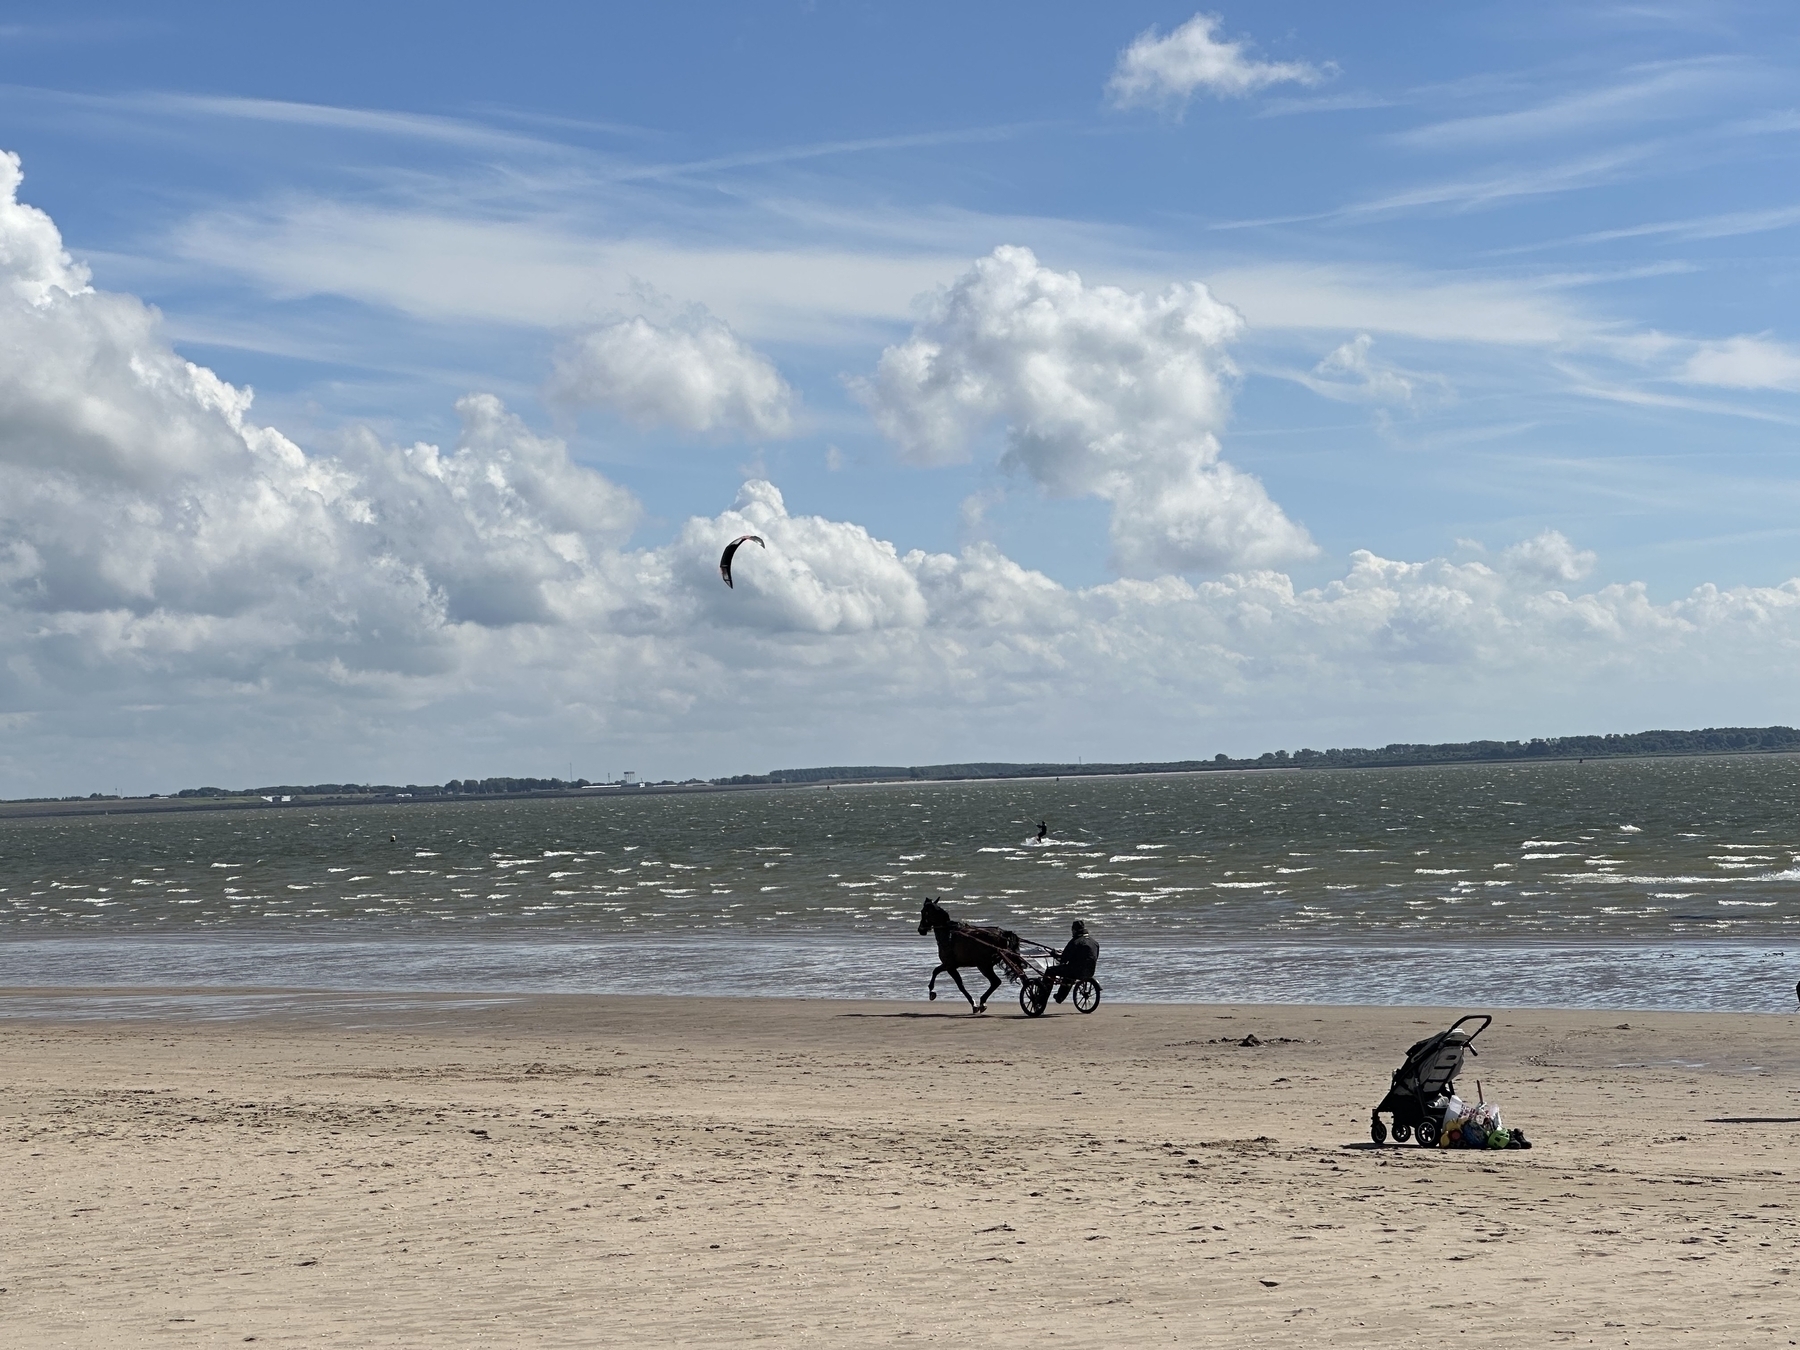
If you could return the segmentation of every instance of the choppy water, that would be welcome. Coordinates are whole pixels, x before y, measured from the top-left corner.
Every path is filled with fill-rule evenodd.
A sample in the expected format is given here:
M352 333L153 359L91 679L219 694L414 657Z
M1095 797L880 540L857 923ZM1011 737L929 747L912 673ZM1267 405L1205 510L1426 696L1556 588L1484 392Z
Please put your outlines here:
M1078 915L1102 938L1109 991L1128 998L1792 1008L1800 958L1800 759L1776 756L815 789L766 792L0 821L0 984L137 984L915 995L933 957L915 929L922 896L943 896L951 910L1058 943ZM1050 843L1031 841L1039 818L1051 823Z

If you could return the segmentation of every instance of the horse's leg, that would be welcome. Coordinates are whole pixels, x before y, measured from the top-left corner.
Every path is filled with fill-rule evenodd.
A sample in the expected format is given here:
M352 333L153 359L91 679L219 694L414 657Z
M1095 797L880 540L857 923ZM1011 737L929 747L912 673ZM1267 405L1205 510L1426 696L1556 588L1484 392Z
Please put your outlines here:
M933 971L928 982L928 1000L935 1001L938 996L935 991L935 981L939 974L943 973L949 968L940 964Z
M946 968L959 989L970 1004L972 1014L981 1011L976 1005L974 998L970 995L960 976L960 969L954 966Z
M987 1003L992 994L1001 984L1001 979L996 973L993 965L989 964L978 968L988 977L990 983L988 988L981 997L979 1011L984 1011Z

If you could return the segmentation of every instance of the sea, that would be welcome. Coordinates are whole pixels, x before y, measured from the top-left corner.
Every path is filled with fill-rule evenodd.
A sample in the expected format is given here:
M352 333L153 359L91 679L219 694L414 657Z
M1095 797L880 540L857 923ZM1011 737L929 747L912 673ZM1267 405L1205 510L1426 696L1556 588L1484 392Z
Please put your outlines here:
M608 789L582 796L0 820L0 1014L126 1015L166 1010L227 1017L316 994L638 993L923 1000L936 949L917 929L923 898L937 896L956 917L1008 926L1030 943L1059 946L1080 917L1102 944L1100 976L1107 1000L1717 1010L1795 1013L1800 966L1800 757L1773 755L1348 770L1264 771L666 793Z

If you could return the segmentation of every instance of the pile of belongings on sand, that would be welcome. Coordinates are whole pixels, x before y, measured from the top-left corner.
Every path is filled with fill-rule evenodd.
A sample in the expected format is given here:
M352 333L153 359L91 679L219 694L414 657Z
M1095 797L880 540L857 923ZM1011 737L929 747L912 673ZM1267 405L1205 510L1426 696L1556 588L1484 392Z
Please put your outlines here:
M1508 1129L1503 1125L1498 1106L1490 1103L1467 1104L1453 1094L1445 1105L1439 1146L1449 1148L1531 1149L1532 1145L1521 1129Z

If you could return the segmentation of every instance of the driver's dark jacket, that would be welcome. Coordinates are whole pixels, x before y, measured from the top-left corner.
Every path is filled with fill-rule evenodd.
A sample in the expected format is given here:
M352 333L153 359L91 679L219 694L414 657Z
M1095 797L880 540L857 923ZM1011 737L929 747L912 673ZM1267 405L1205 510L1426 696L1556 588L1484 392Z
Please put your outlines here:
M1072 978L1092 978L1097 966L1100 945L1091 935L1081 935L1071 939L1058 958L1059 973Z

